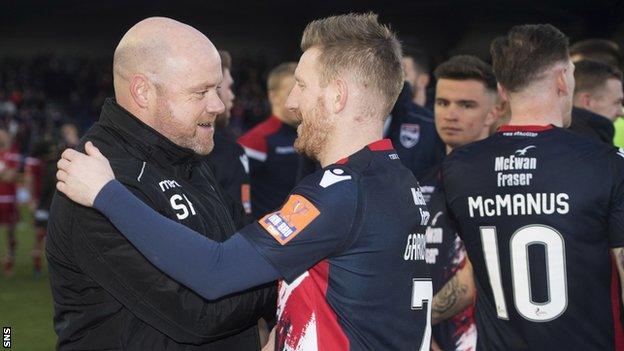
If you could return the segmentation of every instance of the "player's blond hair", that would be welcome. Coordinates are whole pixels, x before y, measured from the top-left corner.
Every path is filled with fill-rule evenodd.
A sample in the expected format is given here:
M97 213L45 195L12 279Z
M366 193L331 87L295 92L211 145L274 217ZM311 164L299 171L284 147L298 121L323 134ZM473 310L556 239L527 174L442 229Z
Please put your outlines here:
M384 102L384 116L390 112L403 86L403 75L401 63L402 52L400 43L389 27L379 23L377 14L372 13L364 14L351 14L328 17L310 22L305 29L301 42L301 49L305 51L313 47L319 48L321 52L319 59L321 75L320 81L323 86L340 75L348 72L354 75L360 84L377 92Z

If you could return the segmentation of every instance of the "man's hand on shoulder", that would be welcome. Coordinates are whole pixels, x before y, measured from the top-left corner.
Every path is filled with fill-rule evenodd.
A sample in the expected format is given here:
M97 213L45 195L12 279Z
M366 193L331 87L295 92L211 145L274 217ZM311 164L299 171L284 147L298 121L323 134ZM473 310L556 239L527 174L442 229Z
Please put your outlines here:
M57 164L58 169L57 174L57 189L74 201L84 206L92 207L96 197L102 188L115 177L108 160L90 141L85 144L85 154L72 149L66 149Z

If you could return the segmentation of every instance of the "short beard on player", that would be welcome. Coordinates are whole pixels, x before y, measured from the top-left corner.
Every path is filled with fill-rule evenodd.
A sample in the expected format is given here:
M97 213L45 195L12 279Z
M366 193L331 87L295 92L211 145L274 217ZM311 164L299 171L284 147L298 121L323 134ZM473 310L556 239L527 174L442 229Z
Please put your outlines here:
M296 151L318 161L321 153L328 141L331 131L334 127L332 122L325 107L325 102L323 97L319 97L315 106L308 114L301 111L297 111L298 117L301 122L298 127L297 131L298 135L294 145Z

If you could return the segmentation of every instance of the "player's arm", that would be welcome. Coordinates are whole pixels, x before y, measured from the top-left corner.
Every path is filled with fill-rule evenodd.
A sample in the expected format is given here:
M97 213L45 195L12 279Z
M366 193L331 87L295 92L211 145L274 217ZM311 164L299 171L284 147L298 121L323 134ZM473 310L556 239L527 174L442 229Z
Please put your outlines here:
M475 293L475 289L472 266L467 257L465 264L440 290L433 298L432 313L432 324L436 324L452 317L464 310L474 303Z
M113 180L100 191L94 202L94 207L107 217L124 236L153 264L171 277L194 291L206 299L213 300L223 296L278 279L280 275L266 259L261 256L247 240L237 233L223 243L216 242L181 224L161 215L136 197L120 182Z
M612 173L614 180L614 186L611 192L612 196L610 201L608 223L609 231L608 238L611 249L612 258L617 268L621 285L624 286L624 156L617 149L613 148L612 156L613 158L612 169ZM624 302L624 295L622 299Z
M282 277L290 281L333 252L338 251L346 241L347 234L351 232L352 222L355 215L355 193L353 184L336 184L332 190L325 189L319 193L311 190L312 186L297 188L281 210L243 228L223 243L212 241L189 228L159 214L137 198L118 181L112 180L104 186L95 199L94 207L104 214L146 258L165 273L210 300Z

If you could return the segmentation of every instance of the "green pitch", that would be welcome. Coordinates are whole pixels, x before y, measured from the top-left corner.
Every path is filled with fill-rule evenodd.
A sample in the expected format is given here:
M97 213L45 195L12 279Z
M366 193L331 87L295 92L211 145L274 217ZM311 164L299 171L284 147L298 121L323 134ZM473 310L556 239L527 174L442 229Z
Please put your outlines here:
M53 309L46 263L43 258L43 267L41 276L36 280L33 274L33 260L31 254L33 246L35 233L31 214L27 211L21 211L22 215L21 220L17 228L17 236L18 244L13 278L7 279L0 273L0 328L11 327L11 338L12 346L10 350L38 351L40 350L55 350L56 336L53 329L52 319L53 315ZM3 262L6 251L7 243L6 232L2 229L0 233L0 257Z

